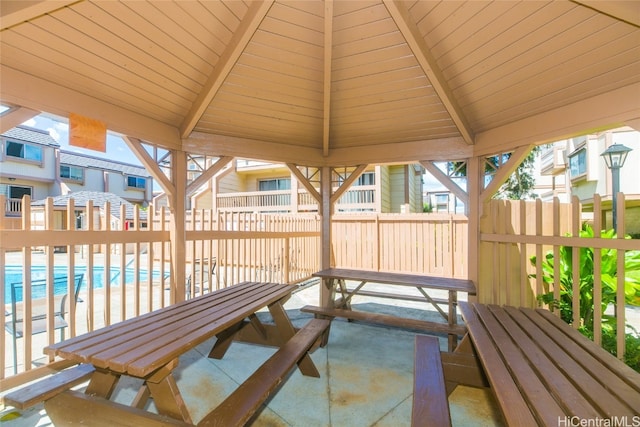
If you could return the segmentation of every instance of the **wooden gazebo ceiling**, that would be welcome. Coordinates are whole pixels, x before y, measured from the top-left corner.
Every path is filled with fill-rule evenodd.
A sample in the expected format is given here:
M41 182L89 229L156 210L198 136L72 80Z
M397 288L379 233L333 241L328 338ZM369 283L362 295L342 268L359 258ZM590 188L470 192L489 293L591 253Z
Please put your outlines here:
M74 112L105 121L110 129L167 148L214 155L229 155L311 165L330 165L458 158L544 142L596 129L638 123L640 116L640 2L501 1L257 1L89 1L15 2L2 0L0 44L1 102L64 116Z

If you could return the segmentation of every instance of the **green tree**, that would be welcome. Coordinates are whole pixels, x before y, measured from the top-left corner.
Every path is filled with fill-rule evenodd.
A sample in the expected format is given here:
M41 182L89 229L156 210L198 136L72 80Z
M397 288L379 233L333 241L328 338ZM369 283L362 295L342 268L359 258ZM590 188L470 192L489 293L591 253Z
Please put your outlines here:
M534 168L535 156L539 153L540 148L536 146L533 149L496 193L492 198L518 200L538 197L533 191L535 184ZM512 153L504 153L485 158L484 171L485 177L490 177L505 163L510 159ZM467 167L466 162L448 162L448 172L451 177L467 177Z

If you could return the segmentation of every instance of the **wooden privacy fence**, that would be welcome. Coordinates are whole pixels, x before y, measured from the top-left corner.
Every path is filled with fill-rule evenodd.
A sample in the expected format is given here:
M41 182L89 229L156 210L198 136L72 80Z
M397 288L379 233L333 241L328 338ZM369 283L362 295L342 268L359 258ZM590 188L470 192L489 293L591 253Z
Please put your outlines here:
M590 248L593 252L593 309L594 341L601 345L603 309L600 303L603 299L603 271L602 254L607 249L617 250L616 273L616 291L615 306L608 307L611 313L616 316L616 330L625 332L625 251L640 251L640 239L625 239L624 221L625 209L618 209L618 229L617 238L602 238L603 212L600 195L594 195L593 209L586 213L576 196L571 203L560 203L557 198L553 202L493 200L485 205L480 223L480 241L479 256L480 274L477 285L479 302L491 304L532 307L539 307L538 296L551 291L555 300L559 300L561 287L561 268L568 268L573 283L580 283L590 272L580 272L580 248ZM544 284L543 260L549 255L555 260L561 259L561 247L571 248L571 264L562 266L560 262L553 262L553 281L547 290ZM581 326L580 313L580 292L573 292L572 301L573 325L576 329ZM593 227L594 237L579 237L584 222ZM617 334L617 353L620 358L624 353L624 334ZM624 194L619 194L617 206L625 206Z
M335 267L391 272L425 274L446 277L467 278L468 230L468 221L466 216L454 214L350 214L333 216L332 239L332 248Z

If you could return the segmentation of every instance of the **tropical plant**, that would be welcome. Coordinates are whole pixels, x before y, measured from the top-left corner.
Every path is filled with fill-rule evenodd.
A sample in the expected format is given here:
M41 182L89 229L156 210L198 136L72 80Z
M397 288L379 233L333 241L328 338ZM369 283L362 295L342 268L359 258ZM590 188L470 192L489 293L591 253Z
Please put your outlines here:
M545 293L538 296L539 302L549 305L552 309L559 309L561 318L569 324L573 323L573 295L575 287L573 281L573 247L561 246L559 250L559 299L556 299L552 290L555 280L554 266L556 261L553 252L548 252L541 263L543 284ZM594 323L594 248L579 248L579 282L577 288L580 295L580 324L577 328L585 335L593 339ZM606 309L617 301L617 264L618 250L602 248L601 252L601 270L600 275L602 284L601 303L601 312L605 313ZM640 251L625 251L625 276L624 285L625 305L640 306ZM631 332L626 335L626 361L635 369L640 371L640 334L628 324L627 326ZM603 347L612 353L616 354L616 324L615 317L603 313L602 319ZM585 223L579 233L580 237L590 238L594 237L593 228ZM613 230L602 231L601 238L616 238ZM529 259L535 267L537 260L534 256ZM530 276L536 278L535 274Z

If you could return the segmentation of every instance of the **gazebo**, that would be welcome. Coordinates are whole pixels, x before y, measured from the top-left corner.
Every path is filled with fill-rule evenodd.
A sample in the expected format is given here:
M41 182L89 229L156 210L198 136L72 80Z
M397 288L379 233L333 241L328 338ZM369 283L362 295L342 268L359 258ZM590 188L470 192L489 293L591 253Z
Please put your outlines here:
M332 205L368 165L419 162L464 202L468 218L468 278L475 283L480 275L480 220L484 204L536 145L621 126L640 128L640 3L621 1L538 1L534 2L472 1L195 1L2 1L0 15L0 104L10 107L0 118L1 133L42 112L66 118L75 113L101 122L109 130L120 134L168 196L171 219L171 260L174 277L173 303L184 299L185 229L185 198L236 157L284 163L318 202L322 219L320 268L331 267L330 249ZM467 186L464 190L434 164L440 161L466 162ZM187 181L187 160L192 153L218 159L193 182ZM486 157L510 154L489 183L484 178ZM333 173L341 170L342 181L332 182ZM168 176L158 164L171 164ZM154 148L167 150L161 157Z
M437 174L431 162L441 160L467 160L469 183L465 192L441 175L446 184L465 201L469 218L469 279L477 278L477 238L480 207L534 145L621 125L640 126L640 8L635 2L550 1L546 2L407 2L387 0L382 1L130 2L35 2L3 1L1 31L1 102L13 108L1 117L2 132L41 112L67 117L74 112L101 121L111 130L121 134L169 196L174 223L174 263L182 265L180 241L187 188L186 153L205 154L221 158L203 177L210 177L234 156L287 163L310 192L322 201L322 213L328 225L332 203L330 168L350 166L354 180L365 164L419 161ZM514 154L487 189L481 179L484 156L509 152ZM171 151L171 178L167 178L141 144L145 143ZM329 265L329 227L324 227L322 267ZM310 176L322 176L320 187L310 182ZM321 174L305 173L310 166Z

